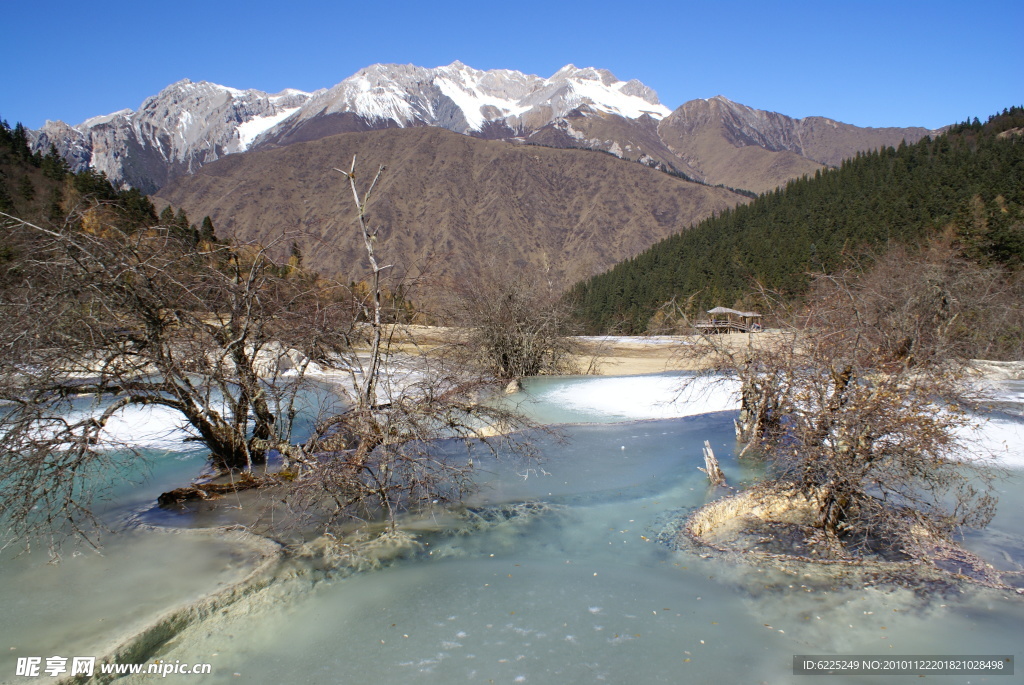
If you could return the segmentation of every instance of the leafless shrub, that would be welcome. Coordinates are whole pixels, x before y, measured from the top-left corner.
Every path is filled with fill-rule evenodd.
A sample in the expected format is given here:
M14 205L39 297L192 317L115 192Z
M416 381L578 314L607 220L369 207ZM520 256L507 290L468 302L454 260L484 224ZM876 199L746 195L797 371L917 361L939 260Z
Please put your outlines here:
M896 249L866 273L856 270L816 277L814 291L807 304L792 308L762 291L762 306L779 328L748 336L747 345L727 345L722 336L708 335L683 353L714 360L713 372L728 374L741 380L741 409L736 431L746 453L752 451L769 460L771 475L783 489L796 487L816 509L815 525L830 543L841 539L848 549L902 547L919 531L946 536L962 526L981 527L991 520L996 502L991 485L996 472L963 436L976 420L969 410L981 397L963 362L978 348L973 322L1000 315L998 278L983 268L956 261L939 250L912 257Z
M396 354L391 344L398 316L384 310L399 299L383 297L390 266L377 263L376 230L369 225L367 209L382 168L362 196L357 187L354 161L346 175L355 202L357 222L366 246L370 277L364 297L302 270L297 259L287 266L274 263L263 246L189 241L162 227L130 232L109 224L70 222L59 228L42 227L8 216L3 224L5 255L0 274L0 454L0 516L9 523L12 539L90 535L93 497L110 478L117 459L137 460L131 444L112 451L103 429L126 406L158 405L177 412L219 470L243 472L245 487L266 486L293 510L329 529L355 518L388 520L393 530L398 513L426 505L456 501L474 486L475 460L485 456L536 457L530 423L503 403L489 401L497 383L491 368L467 365L459 347L446 346ZM342 411L325 412L304 444L294 444L293 429L308 374L319 364L343 378L332 387ZM72 397L90 396L95 402L83 418L72 419ZM175 491L173 499L211 493L218 484L201 484ZM282 455L276 473L265 474L253 469L275 453Z
M458 284L452 289L449 307L451 317L466 330L465 352L468 362L476 365L498 378L508 380L537 375L579 373L574 357L580 352L570 336L571 311L564 299L537 274L496 263L492 260L483 277Z

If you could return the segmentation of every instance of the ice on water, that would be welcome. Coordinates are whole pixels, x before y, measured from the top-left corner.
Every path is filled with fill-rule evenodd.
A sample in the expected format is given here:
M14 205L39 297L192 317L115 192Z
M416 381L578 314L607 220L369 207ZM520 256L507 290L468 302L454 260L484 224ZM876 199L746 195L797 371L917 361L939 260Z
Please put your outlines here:
M163 659L213 663L212 683L348 682L403 683L507 682L554 683L805 682L791 672L792 654L992 654L1017 652L1024 603L983 588L952 597L921 597L908 590L833 587L826 579L734 565L669 548L655 541L666 521L704 503L712 493L698 467L703 440L711 441L731 484L758 477L758 466L738 461L732 431L735 387L696 383L680 397L678 374L624 378L545 378L528 380L523 407L544 421L591 424L566 427L569 443L544 443L545 461L531 470L520 463L486 467L481 489L468 504L476 511L527 501L551 505L536 516L479 526L470 534L455 527L419 533L423 551L388 568L313 584L302 574L283 580L180 636L160 655ZM0 634L15 649L7 655L46 656L88 647L90 632L107 623L130 629L145 614L213 588L237 572L229 550L165 546L163 540L142 536L100 558L67 564L52 578L34 576L23 563L4 559L0 608L16 622L5 622ZM971 547L1011 568L1024 560L1022 473L1012 469L994 526L967 539ZM1004 412L983 429L996 446L1006 443L1007 465L1020 455L1019 420ZM131 421L159 424L158 434L167 432L166 416L127 415L118 435L142 435ZM829 682L856 683L863 679L834 677Z
M588 422L599 423L649 419L675 418L722 411L739 410L738 383L728 379L712 379L677 373L625 377L577 377L565 379L546 377L528 379L525 386L527 396L522 405L525 410L543 420L551 422Z
M134 632L142 630L171 608L182 606L245 576L252 569L252 551L231 541L207 536L135 531L103 536L103 555L88 550L68 551L60 564L48 564L45 550L19 556L9 550L0 555L0 641L0 683L13 681L17 657L98 656Z

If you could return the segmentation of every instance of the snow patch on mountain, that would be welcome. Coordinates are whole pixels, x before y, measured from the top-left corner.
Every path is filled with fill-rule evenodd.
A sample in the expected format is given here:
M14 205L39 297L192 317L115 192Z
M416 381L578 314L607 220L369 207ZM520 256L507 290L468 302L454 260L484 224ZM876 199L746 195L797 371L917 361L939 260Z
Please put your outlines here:
M261 134L289 117L300 109L299 107L293 107L282 110L278 113L257 117L242 123L236 129L238 137L238 151L242 152L248 149L254 140Z
M278 93L269 97L272 102L277 102L284 99L298 97L308 98L313 94L297 89L287 88Z
M627 84L623 82L618 82L608 86L599 81L583 80L572 82L572 87L581 104L589 104L596 110L618 115L632 119L636 119L647 114L658 120L668 116L672 111L659 103L651 103L640 97L624 94L621 89Z
M441 127L461 133L479 132L490 122L504 122L512 128L539 128L581 107L590 107L595 111L637 119L645 114L661 120L671 112L658 101L655 92L638 81L622 82L607 70L567 65L547 79L511 70L476 70L457 61L446 66L427 68L411 65L377 64L364 68L323 93L309 99L297 115L267 133L271 138L316 117L339 113L352 113L372 123L389 122L402 127L417 124Z
M93 117L83 122L75 128L82 129L87 129L107 123L119 117L127 117L134 113L132 109L123 109L110 114ZM47 123L52 123L48 121Z
M374 85L369 79L360 78L351 84L351 88L346 89L346 104L350 97L353 110L372 120L393 120L400 125L404 125L413 119L413 109L401 89L392 85ZM340 112L347 111L347 107L328 108L328 112Z
M480 130L487 120L518 115L529 109L512 100L491 96L481 92L475 84L467 86L463 84L457 84L446 78L438 78L435 82L442 93L452 100L462 112L465 119L471 130ZM489 106L499 115L489 117L484 113Z

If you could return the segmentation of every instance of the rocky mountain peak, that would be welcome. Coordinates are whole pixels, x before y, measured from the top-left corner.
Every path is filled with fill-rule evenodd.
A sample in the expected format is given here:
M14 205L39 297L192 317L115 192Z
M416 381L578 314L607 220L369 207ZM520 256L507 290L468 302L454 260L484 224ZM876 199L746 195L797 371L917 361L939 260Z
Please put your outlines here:
M581 69L569 64L547 79L508 69L478 70L456 61L448 65L432 68L392 64L377 64L366 67L306 103L299 112L262 136L255 144L287 144L325 135L329 132L341 132L393 126L402 127L417 125L436 126L460 133L479 135L497 131L504 137L538 129L580 108L632 118L648 115L660 119L670 112L658 102L655 92L638 81L620 82L610 71L589 67Z
M53 121L34 134L37 146L56 145L76 170L88 166L105 172L114 181L152 191L179 173L189 173L214 159L264 144L286 144L346 131L427 125L467 134L506 138L530 133L571 114L585 112L635 119L650 117L660 120L669 114L653 90L638 81L621 82L609 70L568 64L547 78L507 69L477 70L457 60L445 66L427 68L409 64L372 64L331 87L310 93L288 88L273 95L253 89L242 90L206 81L183 78L143 101L138 110L125 110L92 118L73 128Z
M282 146L348 132L427 126L483 138L512 140L556 147L579 147L607 151L614 155L709 182L758 191L825 164L834 164L859 150L914 140L930 133L924 129L861 129L819 117L798 119L738 104L721 95L686 103L673 112L661 104L655 91L638 80L621 81L608 69L567 64L547 78L508 69L477 70L457 60L434 69L408 64L371 64L331 87L310 93L288 88L272 95L255 89L242 90L205 81L179 80L144 101L137 111L125 110L89 119L76 127L53 121L31 134L36 149L47 150L52 143L76 170L89 167L105 172L113 181L149 192L220 157L258 147ZM755 150L798 156L799 160L749 162ZM710 157L734 159L726 165L709 164ZM737 158L734 150L748 150Z
M872 129L843 124L821 117L794 118L775 112L757 109L718 95L711 98L687 101L659 123L657 133L673 154L686 163L696 177L706 181L761 192L785 183L789 179L808 173L827 165L835 165L859 151L898 144L903 140L914 142L934 132L921 128Z
M311 98L310 94L295 90L284 91L274 96L254 89L241 90L205 81L195 82L186 78L173 83L145 100L137 111L128 109L92 118L72 128L63 122L47 122L40 131L33 132L33 144L38 149L47 149L52 143L75 171L89 167L103 172L116 183L134 186L148 192L155 190L177 173L187 173L226 154L244 151L261 132L297 110L298 106Z
M619 81L609 70L591 67L579 68L572 64L568 64L556 72L548 81L552 82L556 81L573 79L599 81L606 86L611 86Z

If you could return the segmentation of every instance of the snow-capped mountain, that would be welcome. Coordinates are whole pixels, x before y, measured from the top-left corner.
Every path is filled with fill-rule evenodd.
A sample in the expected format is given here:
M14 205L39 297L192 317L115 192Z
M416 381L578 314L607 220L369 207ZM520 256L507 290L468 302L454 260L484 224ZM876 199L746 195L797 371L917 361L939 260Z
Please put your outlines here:
M372 128L396 126L428 125L468 134L479 134L496 123L509 131L520 132L536 130L580 108L635 119L647 115L659 120L671 112L660 103L654 91L637 80L622 82L607 70L567 65L547 79L510 70L479 71L457 61L449 65L431 69L408 65L371 65L333 87L312 97L294 115L267 132L262 140L289 140L310 122L334 115L353 114Z
M240 90L206 82L194 83L186 79L173 84L145 101L137 111L125 110L89 119L73 128L62 122L48 122L32 136L35 149L46 151L52 143L75 171L89 167L103 172L115 182L134 186L148 192L155 190L175 175L192 171L225 155L247 150L257 136L293 113L313 95L290 89L274 95L255 90Z
M436 127L475 137L566 148L597 150L702 182L761 192L866 149L915 141L932 132L922 128L865 129L818 117L797 119L736 104L723 97L691 101L672 111L660 103L655 92L638 80L620 81L608 70L567 65L548 78L502 69L480 71L458 62L432 69L411 65L377 64L364 68L331 88L309 93L289 89L273 95L255 90L244 91L205 82L178 81L144 102L138 111L127 110L90 119L74 127L51 121L32 134L35 148L45 152L52 143L76 171L88 167L105 172L112 181L150 192L223 156L263 147L277 147L314 140L341 133L422 126Z
M480 135L496 125L500 131L487 137L506 137L536 130L580 108L635 120L646 115L660 120L671 112L658 101L655 92L637 80L622 82L606 70L566 66L547 79L511 70L477 71L457 61L450 65L432 69L407 65L372 65L329 88L312 94L290 89L274 95L255 90L240 90L206 82L179 81L144 102L138 111L126 110L90 119L72 128L63 122L48 122L33 135L35 148L46 151L52 143L76 171L88 167L105 172L112 180L152 192L173 177L231 153L242 152L262 143L284 144L345 131L423 125L440 127L461 133Z

